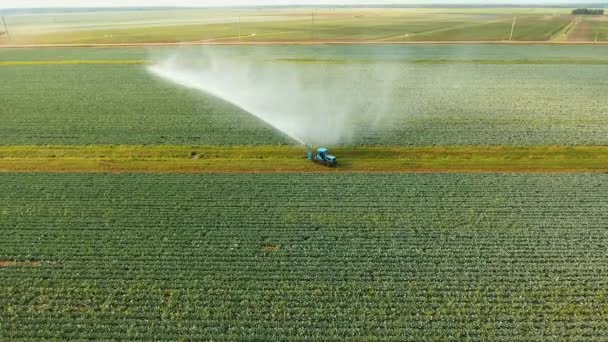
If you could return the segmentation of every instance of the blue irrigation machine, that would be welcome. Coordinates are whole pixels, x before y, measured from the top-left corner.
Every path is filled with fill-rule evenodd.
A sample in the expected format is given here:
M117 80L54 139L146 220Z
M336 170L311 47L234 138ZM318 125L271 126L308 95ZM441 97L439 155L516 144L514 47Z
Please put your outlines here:
M308 159L318 164L324 165L326 166L333 167L337 166L337 160L335 156L331 155L328 149L324 148L318 148L316 154L315 154L311 148L307 146L308 150Z

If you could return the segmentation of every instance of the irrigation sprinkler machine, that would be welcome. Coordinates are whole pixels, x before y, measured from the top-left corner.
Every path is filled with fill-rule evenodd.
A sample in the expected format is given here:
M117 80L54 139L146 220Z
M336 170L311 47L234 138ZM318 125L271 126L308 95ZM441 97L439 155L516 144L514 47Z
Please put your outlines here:
M337 166L337 160L335 156L331 155L328 149L322 147L317 149L316 153L314 153L312 147L306 146L308 150L307 159L312 161L315 163L323 165L330 167L334 167Z

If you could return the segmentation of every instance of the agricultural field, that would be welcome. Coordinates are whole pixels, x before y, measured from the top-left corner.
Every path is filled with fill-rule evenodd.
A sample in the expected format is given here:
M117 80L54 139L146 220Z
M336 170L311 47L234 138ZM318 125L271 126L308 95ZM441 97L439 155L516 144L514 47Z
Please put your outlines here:
M556 34L567 27L579 17L570 15L570 8L490 8L483 9L443 8L428 9L398 8L325 8L287 9L228 10L195 9L187 10L162 10L83 12L45 12L32 14L19 12L7 12L6 17L10 35L0 35L0 44L34 44L139 43L162 42L265 42L350 41L392 41L396 42L425 41L553 41ZM593 28L581 26L581 32L591 32L592 38L584 33L573 32L573 40L606 41L605 31L608 23L600 20L594 23ZM512 31L514 17L516 24Z
M597 41L599 42L608 40L608 16L601 16L597 17L593 16L591 17L585 18L578 22L574 30L568 34L568 39L574 41Z
M69 10L29 13L1 10L10 32L0 32L0 324L0 340L336 340L457 341L470 340L537 341L604 341L608 333L608 229L608 115L608 20L604 17L572 16L567 8L377 8L259 9L171 9L82 12ZM305 159L306 153L323 145L339 158L337 166L328 168Z
M393 175L219 174L202 175L2 174L0 198L0 259L11 260L0 264L0 339L237 339L300 339L390 338L402 340L455 340L470 339L526 340L603 340L608 332L606 288L606 197L608 181L606 175L410 174Z
M87 145L91 144L252 145L293 144L291 140L254 117L226 101L158 79L145 70L150 63L176 52L204 57L210 50L226 59L246 60L254 65L295 73L304 85L319 82L327 85L327 90L319 99L335 103L324 108L321 101L315 108L320 110L350 111L349 102L352 98L364 99L355 109L362 109L349 118L353 135L344 142L349 145L449 146L454 145L607 145L608 86L603 73L607 63L608 46L538 46L438 45L410 46L369 46L212 47L172 48L22 49L0 50L0 79L1 107L0 145ZM267 99L270 104L284 105L283 98L308 96L298 91ZM270 86L281 82L268 80ZM235 90L246 85L235 84Z

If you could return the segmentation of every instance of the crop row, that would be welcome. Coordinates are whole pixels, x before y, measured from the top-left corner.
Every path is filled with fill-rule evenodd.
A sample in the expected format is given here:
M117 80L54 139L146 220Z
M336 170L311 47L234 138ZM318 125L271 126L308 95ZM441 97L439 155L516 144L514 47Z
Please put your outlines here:
M511 64L421 64L393 61L401 56L398 51L383 47L388 53L364 63L357 61L357 52L344 48L317 52L319 56L337 54L344 63L298 63L276 62L263 70L301 77L302 88L289 95L294 98L293 105L282 96L265 98L266 106L283 109L285 117L305 115L300 104L306 103L312 117L323 117L332 127L331 134L344 134L339 143L375 145L605 145L608 122L604 114L608 108L607 85L603 78L605 65ZM292 142L254 117L216 98L155 79L140 65L121 66L103 65L42 65L38 66L9 66L0 68L2 103L0 107L0 144L162 144L195 145L288 144ZM536 47L536 58L555 58L550 47ZM265 55L258 51L252 61L276 58L271 49ZM324 83L323 92L309 91L306 84ZM256 89L237 89L246 85L236 84L235 90L255 93ZM99 51L100 59L109 58L106 51ZM272 80L265 79L264 86L273 86ZM508 58L520 58L515 50ZM442 52L458 54L458 50L446 50ZM284 86L277 81L277 90Z

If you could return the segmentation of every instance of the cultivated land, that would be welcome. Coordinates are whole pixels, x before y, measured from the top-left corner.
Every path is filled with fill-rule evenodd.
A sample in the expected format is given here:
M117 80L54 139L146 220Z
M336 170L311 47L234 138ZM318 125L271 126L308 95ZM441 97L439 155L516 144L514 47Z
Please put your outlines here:
M305 150L289 138L224 100L155 79L145 67L174 53L176 47L0 49L0 301L0 340L45 339L123 339L164 340L284 339L505 340L604 340L608 333L606 197L608 182L608 84L605 79L608 45L520 45L444 44L453 39L502 40L517 15L514 39L554 43L605 39L603 18L573 18L564 10L543 9L389 10L356 10L316 11L313 36L309 10L274 12L153 12L7 16L12 43L88 43L200 41L238 43L238 20L241 16L241 43L347 40L390 42L442 39L437 45L369 45L180 47L179 52L196 59L208 53L298 73L304 83L328 87L333 106L374 94L373 89L389 89L353 117L352 138L331 149L340 159L337 169L322 168L304 160ZM340 80L348 85L329 87Z
M303 83L322 82L339 83L342 78L353 79L352 75L367 75L356 79L347 87L335 87L336 93L331 96L337 106L353 97L366 97L372 89L387 88L385 95L368 99L374 111L357 113L349 145L453 146L478 145L608 145L607 86L604 72L608 59L608 46L497 46L475 45L427 45L421 46L238 47L182 48L179 52L204 57L209 49L217 54L299 72ZM4 95L0 113L4 121L0 128L0 145L141 145L250 145L289 144L293 142L238 108L216 98L159 80L146 71L147 63L171 54L174 49L105 48L101 49L25 49L0 51L0 93Z
M605 175L303 175L290 174L238 175L102 175L2 174L0 198L0 257L23 263L18 267L0 267L0 338L5 339L239 339L311 338L328 339L394 338L400 340L461 340L465 339L532 340L604 340L608 331L606 278L607 236L606 198L608 179Z
M196 10L104 12L22 14L9 13L6 18L10 35L0 35L0 44L40 44L57 43L66 44L113 43L204 42L208 43L295 42L359 41L372 42L463 41L568 41L608 42L608 23L604 16L598 17L571 16L568 8L547 8L521 9L505 8L471 9L440 8L436 9L351 9L339 8L242 10ZM516 26L512 31L514 17Z

